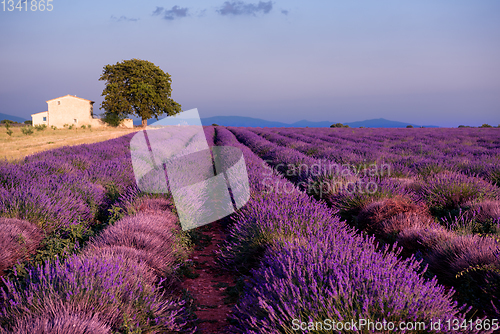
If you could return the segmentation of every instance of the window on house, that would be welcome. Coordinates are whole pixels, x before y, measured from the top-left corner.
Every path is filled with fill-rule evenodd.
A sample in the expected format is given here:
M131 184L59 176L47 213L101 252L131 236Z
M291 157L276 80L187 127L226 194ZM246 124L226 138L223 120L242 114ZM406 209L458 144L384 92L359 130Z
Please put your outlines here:
M43 117L43 120L44 122L47 121L47 117Z
M74 123L78 123L78 119L74 119Z
M60 101L57 101L57 104L60 105Z

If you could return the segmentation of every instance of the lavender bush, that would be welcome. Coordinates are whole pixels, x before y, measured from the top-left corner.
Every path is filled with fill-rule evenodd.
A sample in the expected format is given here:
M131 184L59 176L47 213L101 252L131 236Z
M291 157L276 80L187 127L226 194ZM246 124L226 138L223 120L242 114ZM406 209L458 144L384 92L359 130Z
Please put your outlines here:
M383 179L381 180L374 180L372 181L376 186L372 192L349 191L348 189L326 197L327 201L334 207L339 209L341 216L349 221L356 220L361 211L373 202L380 201L393 198L402 202L407 203L407 206L418 206L414 203L420 204L420 200L412 190L402 187L400 183L391 179Z
M434 225L425 218L423 222L421 220L423 217L419 215L411 216L405 216L399 217L394 217L395 220L403 220L402 224L407 223L407 228L403 229L396 235L395 240L398 244L402 246L405 253L410 254L414 254L420 257L430 252L439 245L450 240L455 237L455 234L442 226L434 222Z
M232 318L236 324L233 328L234 333L294 333L292 326L293 319L309 322L322 321L327 318L342 322L361 319L368 319L372 321L392 321L397 324L401 321L423 321L429 324L430 320L462 318L461 310L452 299L453 292L448 292L434 280L427 281L418 274L419 263L412 259L401 262L393 251L387 248L382 252L377 252L373 240L356 237L345 238L334 230L321 235L295 239L274 250L270 250L263 260L259 268L253 272L253 276L244 296L238 304ZM358 328L358 333L372 333L366 328ZM426 333L428 329L420 332Z
M36 249L43 237L42 231L34 225L26 221L9 218L0 218L0 275L7 269L12 267L16 261L22 261Z
M4 280L5 288L1 290L5 302L0 313L1 322L15 327L17 319L34 318L41 316L47 316L53 319L59 312L69 309L82 314L91 315L96 315L100 322L116 330L121 329L125 322L130 322L135 329L148 330L154 332L165 330L175 331L182 328L182 324L177 323L176 318L183 310L182 303L168 298L157 292L158 287L154 284L156 277L144 264L125 258L92 256L94 257L73 257L61 264L48 262L30 271L28 280L25 287L9 280Z
M172 214L165 213L162 215L139 212L137 215L126 217L120 220L105 230L98 236L92 240L85 251L85 253L98 254L127 254L127 257L135 258L146 263L160 275L163 276L172 274L173 269L176 262L186 257L186 250L178 240L180 239L179 226L176 217Z
M111 334L112 332L110 327L102 323L97 317L70 311L61 309L63 310L57 310L57 312L54 316L46 315L36 318L27 318L17 319L16 324L10 331L2 330L0 327L0 333L5 334L9 333L20 334L28 333L45 334L65 334L69 333L76 334L84 334L88 333L99 334Z
M326 227L332 226L338 229L337 233L342 233L347 239L350 235L344 223L339 220L334 211L319 203L315 203L301 192L300 195L290 196L272 194L255 198L233 217L234 223L231 227L228 238L222 249L219 260L227 268L235 269L245 272L261 257L266 249L294 239L299 235L316 234L323 234Z
M386 198L371 203L367 205L362 209L357 217L358 227L363 230L381 236L385 236L396 233L410 226L412 220L417 216L421 216L422 218L418 220L423 224L426 217L429 222L426 206L414 204L410 199L402 197L394 197L392 198Z
M500 201L484 200L486 201L466 203L463 209L461 207L455 215L449 215L441 218L443 225L444 225L460 234L487 234L494 235L500 233Z
M450 172L445 172L436 174L429 178L421 181L420 190L420 194L426 201L431 209L437 214L462 207L469 201L476 201L496 199L500 197L500 189L489 183L479 178L464 175Z
M496 239L474 235L469 235L465 236L454 236L443 241L435 245L433 250L428 255L429 269L440 278L440 280L456 287L459 292L460 300L468 303L479 309L484 314L493 315L498 314L498 303L500 290L500 244Z

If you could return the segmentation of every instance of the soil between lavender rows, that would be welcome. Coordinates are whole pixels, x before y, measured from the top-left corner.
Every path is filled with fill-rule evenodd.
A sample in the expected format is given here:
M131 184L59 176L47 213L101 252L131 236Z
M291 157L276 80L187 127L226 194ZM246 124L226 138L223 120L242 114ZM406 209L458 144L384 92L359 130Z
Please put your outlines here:
M189 257L189 260L193 261L193 273L196 278L185 278L181 286L194 298L195 313L198 319L198 333L227 333L227 328L228 324L227 317L229 315L234 304L228 302L226 293L227 287L234 285L234 276L221 269L216 262L216 252L225 238L224 229L220 222L216 222L200 227L199 226L197 233L203 234L200 236L205 242L203 246L197 245Z

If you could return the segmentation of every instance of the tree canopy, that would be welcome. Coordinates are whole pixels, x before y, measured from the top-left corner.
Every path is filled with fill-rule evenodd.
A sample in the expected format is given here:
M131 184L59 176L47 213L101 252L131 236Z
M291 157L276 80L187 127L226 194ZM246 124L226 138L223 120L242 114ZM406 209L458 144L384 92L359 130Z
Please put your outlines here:
M174 115L182 111L180 104L171 99L171 76L163 71L157 66L149 61L137 59L133 59L118 62L114 65L106 65L99 80L106 81L106 86L101 95L105 97L100 108L105 111L103 119L110 124L116 126L129 115L133 115L142 118L142 124L145 128L148 119L166 114L169 116Z

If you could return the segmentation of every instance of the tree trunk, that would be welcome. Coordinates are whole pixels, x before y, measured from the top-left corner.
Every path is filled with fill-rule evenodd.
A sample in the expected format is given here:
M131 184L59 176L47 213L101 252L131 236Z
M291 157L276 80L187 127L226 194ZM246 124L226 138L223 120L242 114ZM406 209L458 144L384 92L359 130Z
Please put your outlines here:
M142 127L145 128L146 128L147 124L147 119L143 118L142 119Z

